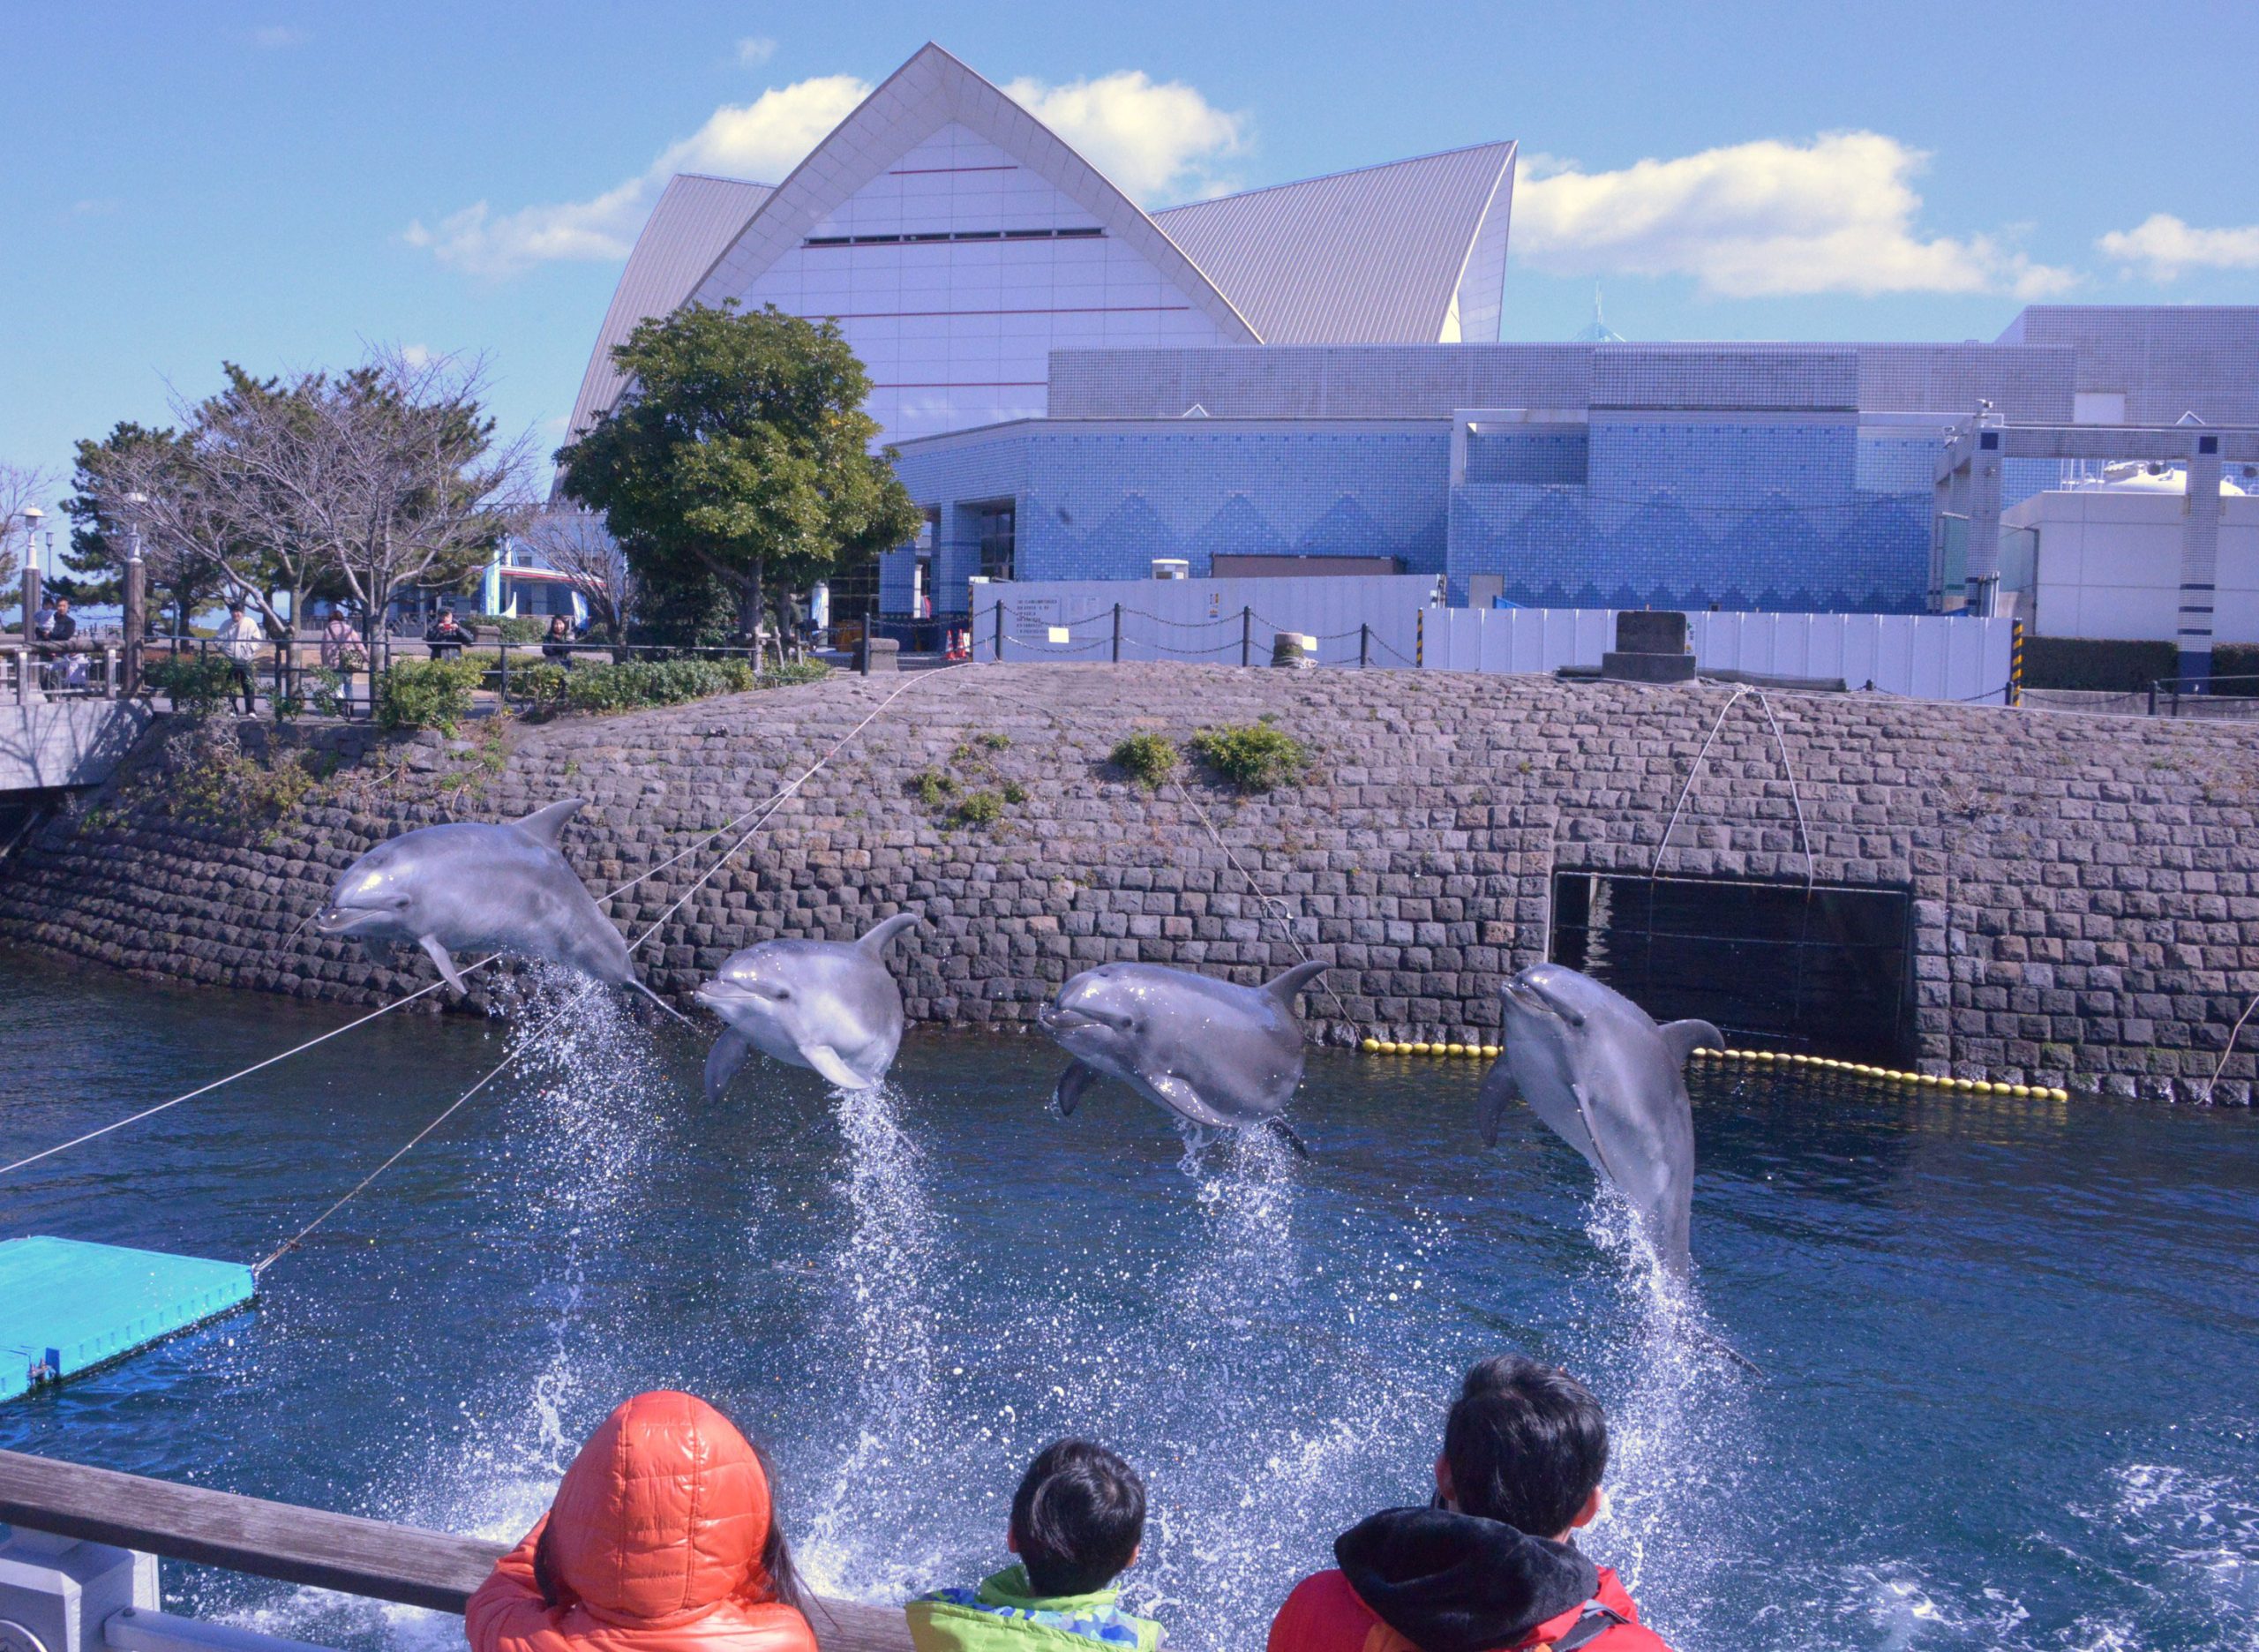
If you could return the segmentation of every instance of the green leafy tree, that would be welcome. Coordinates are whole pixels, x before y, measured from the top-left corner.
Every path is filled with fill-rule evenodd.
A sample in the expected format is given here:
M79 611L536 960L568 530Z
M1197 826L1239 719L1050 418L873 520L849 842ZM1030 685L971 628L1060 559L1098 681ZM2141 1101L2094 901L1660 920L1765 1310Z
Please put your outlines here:
M56 582L58 591L83 603L114 604L123 599L124 570L138 535L153 610L172 609L176 635L186 635L192 615L221 589L224 582L218 568L153 532L137 493L148 499L152 484L164 491L186 489L188 438L176 429L149 427L123 420L104 438L77 442L72 494L62 506L72 522L69 551L62 558L73 577Z
M835 325L787 316L772 306L745 314L730 305L690 307L642 323L613 356L632 389L591 431L558 453L565 495L603 514L654 605L710 580L727 596L737 635L750 639L763 613L766 581L793 589L836 576L882 551L911 541L920 515L893 472L891 451L873 452L880 427L863 409L871 381Z

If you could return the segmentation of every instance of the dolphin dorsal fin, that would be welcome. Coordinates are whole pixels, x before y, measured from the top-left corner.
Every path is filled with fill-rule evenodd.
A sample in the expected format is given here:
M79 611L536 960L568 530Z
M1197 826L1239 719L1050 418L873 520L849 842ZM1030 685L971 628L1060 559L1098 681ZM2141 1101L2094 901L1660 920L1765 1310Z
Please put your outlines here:
M585 799L573 798L541 808L511 823L514 827L545 847L556 849L560 846L563 830L574 816L585 804Z
M1687 1019L1676 1021L1658 1026L1658 1033L1677 1066L1684 1067L1694 1048L1702 1048L1722 1050L1726 1048L1724 1037L1714 1025L1700 1020Z
M883 920L859 938L855 944L865 952L874 957L880 956L895 937L905 930L917 925L919 920L915 914L904 912Z
M1298 965L1263 985L1262 990L1274 995L1291 1014L1295 1010L1297 998L1305 987L1328 967L1325 964L1313 961Z

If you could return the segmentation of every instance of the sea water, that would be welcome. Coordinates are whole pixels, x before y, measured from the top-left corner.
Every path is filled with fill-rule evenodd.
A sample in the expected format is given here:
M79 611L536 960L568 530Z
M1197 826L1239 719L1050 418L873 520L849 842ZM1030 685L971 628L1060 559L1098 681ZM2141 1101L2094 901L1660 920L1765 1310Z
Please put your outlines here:
M1045 1106L1062 1057L1041 1040L912 1036L885 1088L845 1097L813 1075L756 1062L711 1106L699 1095L700 1036L645 1027L612 995L597 995L266 1277L257 1307L0 1413L0 1445L336 1509L514 1539L532 1522L578 1440L625 1394L664 1385L706 1394L771 1450L784 1514L810 1573L827 1589L882 1601L1001 1566L1010 1491L1028 1457L1066 1432L1114 1445L1148 1480L1148 1552L1124 1588L1188 1648L1251 1648L1294 1579L1329 1562L1332 1538L1373 1508L1426 1500L1445 1406L1467 1363L1516 1348L1583 1374L1610 1407L1610 1507L1584 1539L1682 1648L2248 1647L2259 1598L2259 1414L2249 1376L2259 1304L2259 1120L2237 1113L1974 1098L1767 1075L1698 1073L1694 1280L1671 1290L1578 1158L1524 1115L1485 1153L1471 1117L1480 1063L1316 1054L1295 1114L1309 1161L1265 1139L1189 1147L1156 1108L1109 1085L1064 1121ZM392 1019L0 1183L0 1233L46 1232L232 1258L270 1250L529 1037L567 983L535 981L506 1021ZM0 957L19 1038L0 1085L0 1158L57 1140L345 1019L267 997L175 990ZM450 1620L167 1564L168 1605L356 1648L460 1644Z

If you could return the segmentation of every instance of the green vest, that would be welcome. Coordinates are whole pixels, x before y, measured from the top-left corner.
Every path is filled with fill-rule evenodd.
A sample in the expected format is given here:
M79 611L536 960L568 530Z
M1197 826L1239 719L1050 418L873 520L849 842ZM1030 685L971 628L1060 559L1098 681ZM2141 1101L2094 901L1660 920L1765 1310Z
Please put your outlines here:
M943 1588L910 1602L904 1609L916 1652L1095 1652L1108 1647L1118 1652L1156 1652L1164 1637L1160 1624L1129 1614L1116 1605L1117 1591L1111 1588L1074 1596L1033 1596L1023 1566L1015 1565L986 1579L977 1588Z

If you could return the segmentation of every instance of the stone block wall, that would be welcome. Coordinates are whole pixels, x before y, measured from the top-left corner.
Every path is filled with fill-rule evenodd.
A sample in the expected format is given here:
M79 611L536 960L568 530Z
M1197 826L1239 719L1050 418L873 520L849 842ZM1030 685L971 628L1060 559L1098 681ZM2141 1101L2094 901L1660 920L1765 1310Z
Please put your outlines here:
M566 848L593 890L611 890L718 831L838 749L717 872L724 835L637 885L611 909L627 934L662 925L642 959L649 980L679 1003L733 949L782 934L846 937L898 909L927 920L892 952L914 1020L1019 1029L1066 974L1108 959L1143 959L1260 980L1311 953L1334 966L1302 1004L1318 1036L1448 1040L1496 1029L1500 977L1543 955L1556 868L1886 887L1910 893L1919 1059L1929 1070L2164 1098L2201 1095L2259 980L2259 732L2239 726L1964 707L1886 698L1579 683L1451 672L1026 665L813 685L644 713L490 730L476 740L387 741L365 728L246 732L253 757L270 762L296 741L326 780L275 817L177 817L193 742L161 726L104 791L25 842L0 873L0 939L146 974L368 1003L429 982L420 958L392 972L298 927L354 857L395 831L448 818L508 818L570 794L590 800ZM1242 800L1201 780L1150 793L1106 762L1123 735L1268 717L1312 746L1317 767L1302 785ZM2257 1025L2228 1061L2214 1100L2249 1101ZM1013 798L991 826L953 824L954 800L978 790ZM918 780L929 771L955 792L926 802Z

